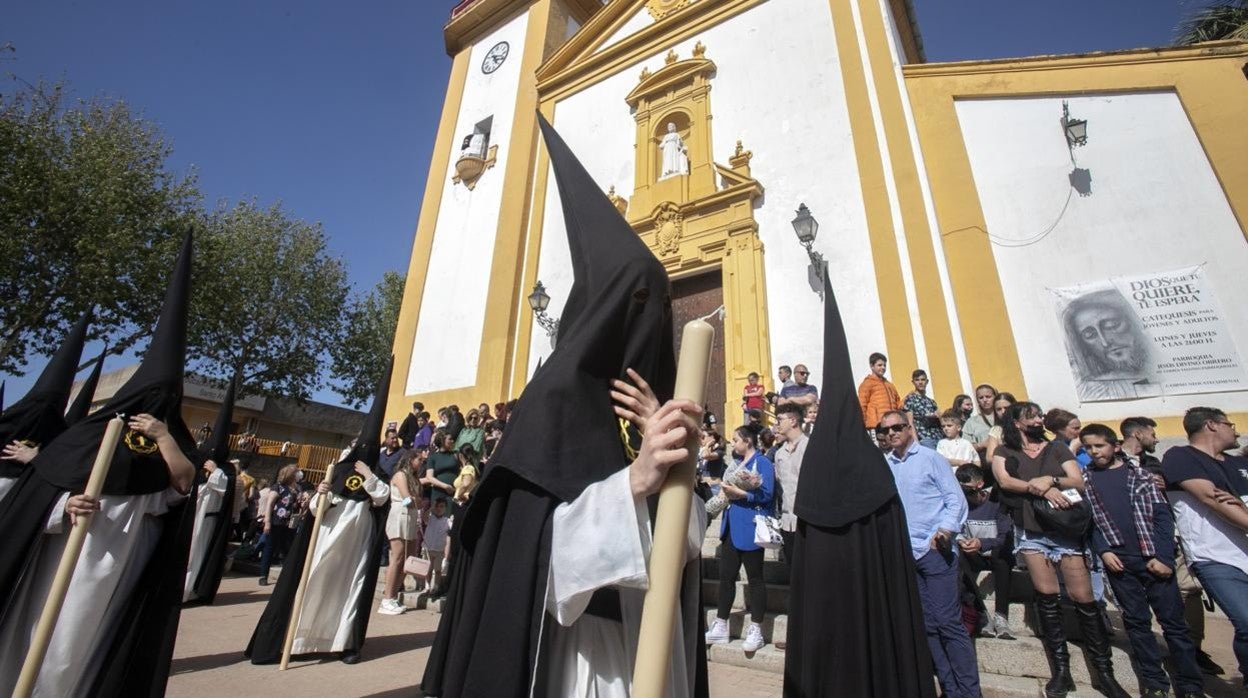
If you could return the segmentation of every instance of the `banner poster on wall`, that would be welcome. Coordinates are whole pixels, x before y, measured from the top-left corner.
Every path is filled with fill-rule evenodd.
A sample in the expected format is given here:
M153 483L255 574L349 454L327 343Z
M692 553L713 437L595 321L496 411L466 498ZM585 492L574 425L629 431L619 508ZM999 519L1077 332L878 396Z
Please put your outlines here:
M1062 328L1069 361L1079 397L1081 402L1137 399L1156 396L1228 391L1248 388L1248 379L1211 283L1201 266L1179 270L1132 276L1124 276L1053 290L1058 302L1058 319Z

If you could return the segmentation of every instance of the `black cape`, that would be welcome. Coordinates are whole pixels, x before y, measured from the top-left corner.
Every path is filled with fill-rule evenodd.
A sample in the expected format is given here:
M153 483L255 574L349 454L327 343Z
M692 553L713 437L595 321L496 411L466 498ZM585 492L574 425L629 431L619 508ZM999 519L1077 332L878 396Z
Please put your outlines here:
M842 322L835 296L825 278L824 389L814 430L803 459L795 505L798 522L790 583L790 603L786 653L784 695L793 697L842 696L893 698L935 696L935 690L906 519L887 460L863 426Z
M205 516L204 526L212 525L211 533L205 532L210 537L198 575L192 583L192 593L186 604L212 604L218 591L225 565L232 526L236 479L237 475L234 466L229 459L229 434L238 382L237 376L230 384L215 422L213 434L200 455L204 461L211 460L226 476L226 487L219 511ZM202 469L197 477L198 486L205 486L206 476Z
M171 277L153 339L138 370L107 404L95 413L73 425L44 448L23 473L0 507L0 530L5 534L5 545L0 547L0 606L7 610L29 563L34 559L49 511L63 493L83 491L107 423L117 412L132 415L146 412L163 421L185 454L192 454L195 444L180 415L185 352L187 307L190 293L192 240L187 233ZM92 682L92 696L159 696L164 694L179 620L194 509L184 500L161 516L161 535L109 641L107 660ZM169 468L151 441L127 429L115 454L103 493L113 495L137 495L162 491L170 486Z
M460 696L527 696L537 662L549 565L552 515L558 504L574 499L590 484L607 478L630 464L609 394L611 379L627 379L625 369L632 367L651 384L661 402L670 399L675 377L670 288L665 271L540 113L538 117L562 202L575 280L562 313L556 348L532 378L517 403L482 480L455 529L451 581L440 624L421 684L425 694L453 698ZM620 615L618 596L606 588L596 593L587 612L607 618ZM705 655L695 669L697 695L707 695Z
M302 518L270 598L244 652L254 665L280 663L286 633L293 612L294 600L305 564L313 527L318 524L310 513ZM327 476L332 494L349 500L364 501L370 498L362 486L362 478L353 470L356 460L365 462L376 472L384 414L393 366L392 356L374 395L373 404L351 452L337 464ZM389 511L389 502L383 506L371 507L373 534L369 539L365 553L367 560L364 584L353 602L356 608L355 619L343 650L347 654L359 653L363 648L372 611L379 570L380 553L385 542L385 524Z

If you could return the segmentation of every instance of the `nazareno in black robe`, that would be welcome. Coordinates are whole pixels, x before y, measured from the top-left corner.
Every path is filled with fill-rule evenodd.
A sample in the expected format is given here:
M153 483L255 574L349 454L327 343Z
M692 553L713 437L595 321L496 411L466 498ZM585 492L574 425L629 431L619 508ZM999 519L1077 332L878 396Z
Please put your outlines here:
M561 317L556 348L530 380L511 415L485 475L452 533L457 541L447 599L422 682L424 693L444 698L527 695L538 659L549 568L552 514L559 504L575 499L589 484L602 480L629 465L609 394L611 379L626 379L629 366L649 382L661 402L670 399L675 379L670 283L665 271L540 113L538 117L562 202L575 280ZM618 594L606 588L595 594L587 613L607 618L620 617ZM707 695L704 646L695 669L697 695ZM687 568L700 575L699 564Z
M803 459L795 505L798 522L790 583L790 602L785 667L784 696L795 698L855 696L885 698L932 697L935 690L906 519L887 461L865 428L855 389L844 329L835 296L825 278L824 385L817 421Z
M254 665L280 663L286 633L293 612L294 600L305 564L312 531L317 523L310 511L298 527L276 583L244 653ZM375 472L379 456L381 433L393 364L392 356L374 395L373 404L351 452L334 467L328 477L332 494L345 499L367 501L369 496L362 487L348 487L348 480L355 476L354 465L357 460L365 462ZM380 552L385 541L385 524L389 511L389 503L380 507L370 507L374 533L365 552L367 558L364 583L354 602L357 612L343 654L358 654L363 648L372 611L379 570Z
M79 421L47 445L23 472L10 494L0 506L0 531L4 531L5 545L0 547L0 603L6 612L30 560L36 555L48 513L62 494L83 492L108 421L119 413L129 416L146 413L163 421L185 455L194 452L194 442L180 415L186 342L186 321L191 279L191 235L187 233L169 283L162 312L143 362L125 385L101 409ZM91 681L89 696L164 696L179 621L194 508L184 500L162 515L160 537L113 631L102 668ZM171 482L167 464L152 443L127 430L115 451L102 493L113 495L139 495L165 491Z
M0 414L0 449L14 441L23 442L27 445L42 448L66 430L68 426L65 411L91 318L90 311L76 323L26 395ZM18 478L28 465L9 459L0 459L0 478Z
M212 436L200 454L203 461L212 460L226 476L226 486L219 511L205 517L205 525L212 524L209 542L198 574L192 584L192 597L186 601L185 605L209 605L213 603L220 584L226 560L231 529L235 494L236 473L234 466L229 460L229 435L238 380L237 375L230 384L215 422ZM197 475L198 486L204 486L205 476L202 470Z

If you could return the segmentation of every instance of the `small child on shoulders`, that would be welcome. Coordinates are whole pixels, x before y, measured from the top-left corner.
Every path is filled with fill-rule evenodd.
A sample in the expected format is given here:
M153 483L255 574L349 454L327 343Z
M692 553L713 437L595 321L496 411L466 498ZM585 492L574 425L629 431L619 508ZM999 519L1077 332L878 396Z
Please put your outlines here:
M940 416L942 432L946 436L937 443L937 452L946 458L955 469L963 465L973 464L978 466L979 460L974 444L962 436L962 416L954 410L947 410Z
M1203 695L1203 680L1185 618L1184 607L1174 573L1176 565L1175 529L1172 511L1152 475L1118 450L1119 440L1113 429L1101 424L1089 424L1080 431L1080 441L1092 460L1084 472L1085 494L1093 511L1092 549L1100 558L1123 616L1142 693L1167 695L1171 682L1163 668L1161 653L1151 630L1153 613L1161 627L1174 666L1173 685L1179 695Z

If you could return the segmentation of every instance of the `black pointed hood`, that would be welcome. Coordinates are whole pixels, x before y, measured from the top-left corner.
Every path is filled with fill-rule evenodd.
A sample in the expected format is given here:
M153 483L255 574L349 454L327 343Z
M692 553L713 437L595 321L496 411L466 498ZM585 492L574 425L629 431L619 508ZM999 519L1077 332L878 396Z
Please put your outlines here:
M665 269L636 234L557 133L539 113L538 118L561 200L575 279L561 316L556 347L532 378L509 416L506 430L492 457L486 479L501 469L507 469L566 501L575 498L589 484L603 479L629 464L609 394L611 379L626 378L625 369L632 367L650 383L660 400L670 399L675 379L670 283Z
M234 468L229 462L229 450L230 430L238 384L241 378L237 373L229 384L213 427L213 431L201 450L200 455L203 460L212 460L221 468L232 474Z
M189 232L184 239L168 285L163 307L150 344L138 369L107 403L94 413L73 425L32 462L43 478L62 489L78 491L85 485L107 424L117 414L132 416L147 412L163 422L187 454L194 450L194 442L181 417L188 309L191 288L192 238ZM108 494L140 494L162 491L170 485L168 469L155 444L136 432L126 430L116 450L104 490Z
M876 510L896 495L895 483L884 456L864 427L843 323L837 301L826 277L824 283L824 331L823 388L817 420L804 455L795 505L795 513L804 520L822 527L839 527L859 519Z
M27 394L0 415L0 444L5 445L13 441L23 441L43 449L56 437L66 430L67 424L64 414L93 313L88 310L73 327ZM0 476L16 477L26 466L15 461L0 459Z
M90 408L102 373L103 362L108 352L107 344L95 361L92 371L84 381L78 392L65 414L65 422L71 426L87 416L90 412Z
M334 466L330 482L332 492L347 499L366 500L369 496L362 486L364 482L354 470L355 461L361 461L376 471L380 453L382 431L394 361L392 354L375 392L372 404L353 447L349 453Z

